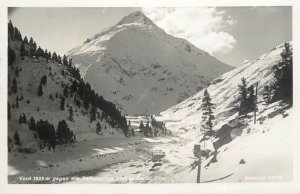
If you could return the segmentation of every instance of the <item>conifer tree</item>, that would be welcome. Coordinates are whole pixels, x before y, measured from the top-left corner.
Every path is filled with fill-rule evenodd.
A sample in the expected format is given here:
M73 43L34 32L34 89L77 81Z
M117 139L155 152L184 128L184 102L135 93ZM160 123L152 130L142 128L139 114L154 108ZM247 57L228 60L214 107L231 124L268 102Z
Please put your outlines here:
M248 113L247 98L247 86L245 78L244 77L240 80L242 80L242 85L238 85L239 87L240 93L239 91L240 95L240 99L239 97L240 104L239 111L239 115L246 115Z
M32 37L30 37L29 44L29 45L33 47L34 42Z
M52 60L53 62L57 62L57 55L55 51L52 55Z
M70 58L69 61L69 65L71 68L72 64L72 58Z
M73 109L70 105L69 112L69 119L70 121L74 121L73 116Z
M12 65L15 59L16 55L13 49L9 46L8 47L8 64L9 66Z
M99 120L96 125L96 133L99 134L101 132L102 128L99 122Z
M28 44L28 40L26 36L24 38L24 42L23 40L24 44Z
M36 54L37 58L42 57L44 57L44 50L39 46L37 50L36 49Z
M57 62L60 64L62 64L61 57L59 54L57 57Z
M8 34L10 39L13 40L14 38L14 27L11 21L11 19L8 24Z
M20 115L19 118L19 124L22 124L23 120L22 115Z
M16 78L14 78L12 84L12 88L11 89L13 93L17 93L17 82Z
M68 98L69 94L69 92L67 86L65 86L63 90L64 97L67 98Z
M29 41L30 51L30 57L33 57L35 55L36 49L36 45L32 37L31 37Z
M210 96L206 88L204 91L204 95L202 99L202 120L204 123L205 130L205 134L209 135L213 133L213 121L215 118L213 113L214 105L211 101L212 101Z
M41 120L36 123L35 129L37 132L40 139L45 141L48 142L48 143L54 139L55 139L55 129L53 125L51 124L46 120Z
M20 56L22 57L26 55L25 52L25 47L24 42L22 42L20 48Z
M11 107L9 102L8 104L8 120L12 119L11 118Z
M16 68L15 71L15 76L18 77L19 76L19 72L20 72L18 68Z
M284 49L282 53L281 54L281 58L280 62L273 66L274 71L275 83L273 87L274 93L272 99L272 101L276 101L281 100L291 105L292 107L293 103L293 53L290 47L289 43L284 43Z
M45 75L43 75L41 79L41 83L42 85L46 85L47 83L47 76Z
M16 131L14 135L15 144L17 145L21 145L21 142L20 137L17 131Z
M264 105L267 105L271 103L271 99L273 99L271 97L271 93L272 91L270 87L268 86L264 86L264 94L263 92Z
M96 107L94 106L92 106L90 113L90 121L91 123L96 120Z
M129 119L128 123L128 127L132 126L131 125L131 121Z
M143 123L143 121L141 121L139 127L143 133L145 127Z
M58 124L57 131L56 136L57 134L57 138L60 143L72 143L73 141L74 134L73 133L69 128L65 120L61 120Z
M255 111L256 107L256 102L255 104L256 99L254 98L256 98L254 92L254 88L252 84L248 89L248 94L247 101L248 111L250 112Z
M65 102L65 98L63 97L61 98L60 109L63 110L64 110Z
M65 55L63 55L63 65L68 66L68 61Z
M43 94L43 90L42 83L40 83L38 89L38 95L40 98Z
M150 126L149 125L149 120L146 124L146 125L144 129L144 136L147 137L149 136L149 130Z
M27 123L27 119L25 114L23 112L22 119L22 123Z
M36 129L36 125L35 121L33 117L31 117L29 121L28 126L30 130L35 131Z

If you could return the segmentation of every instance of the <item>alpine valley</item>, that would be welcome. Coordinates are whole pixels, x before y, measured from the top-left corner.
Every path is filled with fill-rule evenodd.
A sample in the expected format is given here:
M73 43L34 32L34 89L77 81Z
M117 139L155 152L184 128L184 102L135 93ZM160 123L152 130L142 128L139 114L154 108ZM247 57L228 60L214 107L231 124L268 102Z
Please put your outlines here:
M293 173L293 141L293 52L293 42L289 41L278 45L263 55L236 68L225 64L185 40L168 35L141 12L135 12L121 19L116 25L102 31L62 56L37 45L33 38L22 37L21 33L10 20L8 24L8 97L7 107L8 137L8 183L196 183L198 165L201 160L201 183L210 182L222 182L291 181ZM202 149L195 154L197 145Z

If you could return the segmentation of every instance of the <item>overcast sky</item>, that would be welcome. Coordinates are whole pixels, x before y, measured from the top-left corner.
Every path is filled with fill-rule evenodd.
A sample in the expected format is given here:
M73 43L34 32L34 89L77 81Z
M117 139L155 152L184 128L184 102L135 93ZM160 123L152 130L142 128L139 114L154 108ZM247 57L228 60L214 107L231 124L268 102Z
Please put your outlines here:
M241 66L245 60L252 60L269 51L277 45L285 41L292 40L292 9L289 7L224 7L213 8L203 7L201 8L10 8L8 17L12 20L13 24L18 27L23 36L33 37L39 45L43 48L63 54L74 47L84 42L87 38L92 36L103 29L115 24L123 17L134 11L141 10L160 27L170 34L177 37L184 38L227 64L234 66Z

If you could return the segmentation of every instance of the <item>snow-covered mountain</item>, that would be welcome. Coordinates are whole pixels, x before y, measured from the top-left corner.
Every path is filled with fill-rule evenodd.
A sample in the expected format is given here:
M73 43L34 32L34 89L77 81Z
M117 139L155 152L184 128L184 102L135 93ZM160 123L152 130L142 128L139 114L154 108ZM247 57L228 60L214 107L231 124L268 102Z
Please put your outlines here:
M142 13L138 11L130 14L124 18L114 26L108 28L88 39L83 44L75 47L66 54L73 59L73 64L80 69L81 74L85 81L89 82L95 91L117 104L120 109L125 113L132 114L156 113L166 109L185 99L200 90L218 76L234 68L221 62L207 53L199 49L189 42L183 39L177 38L167 34Z

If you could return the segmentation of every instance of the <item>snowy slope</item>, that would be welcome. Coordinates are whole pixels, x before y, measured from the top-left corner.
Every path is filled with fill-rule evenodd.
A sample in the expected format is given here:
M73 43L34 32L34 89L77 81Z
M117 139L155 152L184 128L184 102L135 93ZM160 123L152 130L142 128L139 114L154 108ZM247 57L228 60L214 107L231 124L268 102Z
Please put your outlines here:
M288 109L276 102L267 106L263 104L262 94L264 86L269 84L273 81L272 66L280 60L280 54L283 49L283 43L259 58L233 70L217 78L207 89L212 98L212 102L215 103L215 123L214 130L217 131L225 124L232 120L239 120L237 111L234 107L238 106L237 98L239 97L238 86L241 82L242 76L247 80L248 87L258 81L258 102L257 123L253 124L253 113L250 113L250 118L243 119L244 127L238 127L233 129L230 133L232 141L220 147L217 151L216 158L217 162L210 164L213 154L208 158L203 158L202 171L202 181L248 182L246 181L286 181L292 179L292 160L293 156L290 151L292 148L291 140L292 136L292 109ZM202 135L201 126L201 107L203 90L183 102L161 113L161 117L157 117L158 120L162 120L166 122L166 126L175 134L185 140L188 143L178 146L166 145L165 150L177 150L176 157L172 156L168 158L171 164L181 164L182 168L179 172L175 173L174 168L168 169L168 172L178 174L173 177L173 181L181 181L186 182L195 181L196 175L196 170L191 171L185 166L194 161L192 150L194 143L198 143ZM213 143L219 138L211 137L209 140L202 142L202 149L207 149L214 151ZM241 159L245 160L245 164L240 164ZM182 161L186 162L182 165Z
M115 25L95 35L83 44L76 47L67 53L68 57L72 57L74 65L80 69L85 81L89 82L95 90L106 98L111 100L116 103L123 112L131 114L135 114L156 113L172 106L190 96L204 87L211 81L218 76L232 69L233 68L219 61L205 52L197 48L186 40L177 38L167 34L141 12L135 12L123 18L123 19Z
M244 133L239 137L235 139L221 148L217 156L217 162L206 166L213 157L206 158L202 158L201 183L220 182L271 182L292 181L293 156L290 151L294 147L291 140L293 135L290 129L286 129L286 126L290 126L292 122L292 111L289 110L285 113L290 115L284 119L280 114L268 120L263 124L251 125L247 127L252 130L251 134ZM101 182L108 183L196 183L197 171L189 166L197 160L193 155L193 145L198 141L194 134L191 130L186 132L190 139L180 136L180 138L170 138L171 142L165 140L158 143L157 138L152 138L152 150L162 150L166 153L166 157L162 161L162 166L153 168L154 163L149 158L134 160L126 163L114 165L107 168L103 171L97 170L92 173L83 174L83 176L94 177L94 176L107 177L126 177L123 181L112 179L105 179ZM240 164L241 159L245 160L245 164ZM81 179L75 183L83 183ZM146 177L151 179L142 179Z
M265 84L266 86L273 82L272 66L280 60L280 54L283 48L283 44L280 44L272 50L253 61L251 61L215 79L207 88L208 91L216 108L215 112L216 122L222 124L230 120L235 116L236 110L234 110L238 105L237 101L239 97L238 84L241 84L241 79L243 76L246 80L248 87L258 82L258 103L262 103L262 95ZM184 101L161 113L165 121L168 120L175 122L179 122L187 128L191 129L194 128L200 129L200 123L202 116L201 107L203 92L202 90ZM216 126L217 130L220 126Z

